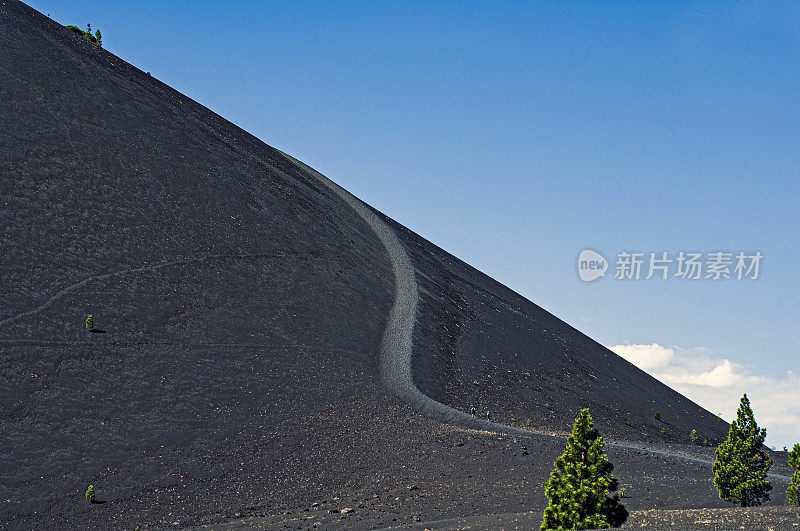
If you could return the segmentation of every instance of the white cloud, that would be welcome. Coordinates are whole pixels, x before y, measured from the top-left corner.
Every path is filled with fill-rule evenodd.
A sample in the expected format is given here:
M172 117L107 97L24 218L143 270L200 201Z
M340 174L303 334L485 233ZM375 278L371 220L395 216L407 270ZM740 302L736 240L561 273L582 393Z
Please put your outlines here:
M607 347L628 361L640 368L646 371L653 369L665 367L669 364L673 357L674 353L673 349L661 346L655 343L648 345L642 344L618 345Z
M768 428L767 444L778 446L791 446L800 440L800 376L788 370L784 377L774 377L754 374L751 368L714 355L706 348L667 347L655 343L634 345L613 345L608 348L713 413L720 414L728 421L735 418L741 396L747 392L760 426Z
M743 379L743 375L738 373L737 370L729 360L724 359L721 364L716 365L713 369L697 374L672 374L666 373L659 375L659 378L671 385L688 384L709 386L718 388L721 387L730 387Z

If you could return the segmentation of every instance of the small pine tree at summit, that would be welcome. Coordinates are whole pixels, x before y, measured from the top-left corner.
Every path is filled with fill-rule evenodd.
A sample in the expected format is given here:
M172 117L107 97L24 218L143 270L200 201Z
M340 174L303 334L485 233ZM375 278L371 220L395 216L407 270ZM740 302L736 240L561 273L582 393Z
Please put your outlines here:
M73 25L66 25L65 27L76 33L81 36L93 43L99 45L97 46L102 46L102 35L99 29L93 34L92 33L90 24L87 24L87 29L83 30Z
M622 525L629 513L620 502L618 493L610 497L610 492L616 491L619 485L612 473L613 467L603 450L604 441L595 428L588 409L583 409L579 413L563 454L556 459L555 466L545 486L545 492L549 499L549 504L544 513L541 529L596 529Z
M774 461L764 451L763 446L766 435L766 430L758 427L746 393L741 400L736 419L731 422L728 438L716 449L716 460L712 468L714 475L714 482L718 489L720 498L744 507L761 505L763 501L769 501L769 491L773 488L766 476Z

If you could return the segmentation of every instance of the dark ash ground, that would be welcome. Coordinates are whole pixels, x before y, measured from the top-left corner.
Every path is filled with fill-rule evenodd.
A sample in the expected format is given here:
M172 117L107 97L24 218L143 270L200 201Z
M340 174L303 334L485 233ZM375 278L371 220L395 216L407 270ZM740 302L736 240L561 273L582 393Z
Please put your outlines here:
M376 528L453 519L488 519L544 509L543 484L563 443L549 439L466 432L426 419L382 390L376 358L393 295L392 271L380 243L365 222L314 177L262 142L149 76L15 0L0 0L0 199L2 203L0 277L0 528L117 528L215 525L248 521L259 526ZM579 407L590 407L604 435L709 456L710 449L685 445L693 428L713 442L726 435L724 423L556 318L389 219L417 268L420 304L414 340L413 377L423 392L452 407L491 409L498 421L548 432L566 432ZM727 506L717 498L709 468L629 450L609 449L620 482L627 487L629 509L679 509ZM82 322L89 312L104 334L85 332ZM82 495L91 482L101 503L88 505ZM785 485L775 484L775 500L780 504ZM784 454L778 453L776 471L786 470Z

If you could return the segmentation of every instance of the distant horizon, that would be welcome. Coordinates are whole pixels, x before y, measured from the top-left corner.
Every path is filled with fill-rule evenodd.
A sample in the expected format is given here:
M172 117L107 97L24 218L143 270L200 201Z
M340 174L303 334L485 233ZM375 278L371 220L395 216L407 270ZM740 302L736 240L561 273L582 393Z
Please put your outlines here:
M26 3L60 23L102 30L104 47L268 143L317 169L364 201L567 322L715 414L731 421L744 391L750 396L758 423L768 430L767 444L779 448L800 442L800 320L794 276L799 262L797 205L800 198L800 100L800 3L715 3L703 7L660 5L514 5L467 6L448 2L428 6L316 3L275 5L240 0L193 9L191 2L141 3L37 0ZM676 260L666 278L615 279L616 257L626 251L677 259L681 252L733 254L740 253L763 255L757 279L675 278ZM609 260L605 277L585 282L578 277L577 256L591 248Z

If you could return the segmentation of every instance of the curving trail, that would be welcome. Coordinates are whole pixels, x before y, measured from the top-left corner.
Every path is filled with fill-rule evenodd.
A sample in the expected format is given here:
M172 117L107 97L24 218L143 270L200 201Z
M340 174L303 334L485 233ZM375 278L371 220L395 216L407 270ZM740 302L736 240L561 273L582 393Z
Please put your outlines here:
M547 434L528 431L489 421L456 409L434 400L421 392L413 382L411 370L412 337L416 318L418 294L414 268L403 246L392 229L366 204L326 177L305 164L284 153L287 158L316 177L350 206L374 231L388 253L395 279L395 297L387 325L382 340L380 356L380 371L383 384L391 391L427 417L461 428L482 430L523 437L555 440L563 442L564 438ZM714 462L685 453L655 448L641 443L606 440L606 446L711 467ZM769 479L790 482L790 477L769 473Z
M503 433L530 436L556 437L531 433L488 421L451 407L434 400L421 392L412 381L411 366L412 336L417 313L418 292L414 268L403 246L392 229L367 205L326 177L303 163L288 155L284 154L290 160L316 177L351 207L370 227L376 234L388 253L395 279L395 297L387 325L382 340L380 356L380 371L383 384L390 390L426 416L448 424L471 429L486 430Z
M126 274L155 270L171 266L188 260L182 259L160 263L155 265L132 268L115 271L105 274L89 276L78 282L70 285L58 291L39 306L31 310L12 316L0 320L0 326L11 324L19 320L39 313L47 308L63 296L80 288L93 281L98 281Z
M67 286L56 292L40 305L32 309L0 320L0 326L8 325L20 320L40 313L65 295L75 291L91 282L100 281L124 275L156 270L180 264L195 262L202 262L222 258L232 258L236 259L249 258L260 258L276 256L276 253L266 254L246 254L224 253L194 257L179 258L161 262L157 264L118 270L102 274L88 276L82 280Z

